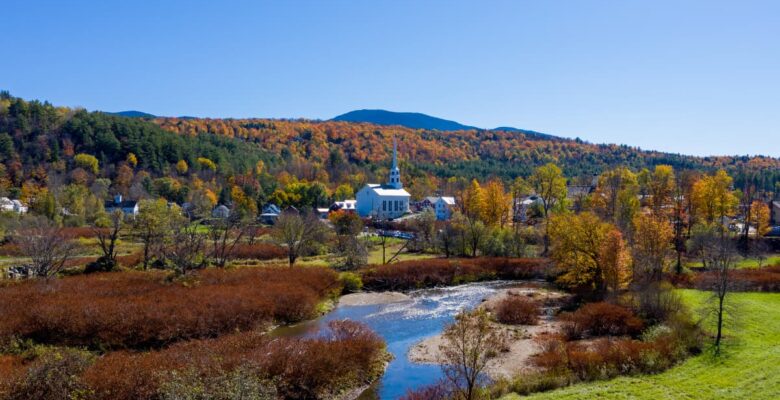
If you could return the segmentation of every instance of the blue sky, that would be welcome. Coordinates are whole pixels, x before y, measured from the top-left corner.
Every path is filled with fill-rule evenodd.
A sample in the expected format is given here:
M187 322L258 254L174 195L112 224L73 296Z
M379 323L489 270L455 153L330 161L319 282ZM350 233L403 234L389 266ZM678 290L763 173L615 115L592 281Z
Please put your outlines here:
M110 111L137 109L155 114L221 117L302 117L324 119L355 109L370 108L421 112L484 128L507 125L596 142L617 143L688 154L780 154L780 2L772 1L378 1L62 1L4 0L1 8L4 32L0 36L0 87L19 97L42 99L58 104Z

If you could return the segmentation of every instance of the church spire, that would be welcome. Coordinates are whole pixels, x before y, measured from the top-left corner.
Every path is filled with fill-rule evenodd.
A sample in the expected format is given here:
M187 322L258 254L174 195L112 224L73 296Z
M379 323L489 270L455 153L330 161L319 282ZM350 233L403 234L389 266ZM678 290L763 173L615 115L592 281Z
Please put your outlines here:
M393 137L393 154L392 165L392 169L396 169L398 168L397 159L397 145L395 137Z
M393 151L392 166L391 166L389 179L387 185L393 188L398 189L404 188L401 182L400 174L400 170L398 166L397 155L397 144L394 136L393 138Z

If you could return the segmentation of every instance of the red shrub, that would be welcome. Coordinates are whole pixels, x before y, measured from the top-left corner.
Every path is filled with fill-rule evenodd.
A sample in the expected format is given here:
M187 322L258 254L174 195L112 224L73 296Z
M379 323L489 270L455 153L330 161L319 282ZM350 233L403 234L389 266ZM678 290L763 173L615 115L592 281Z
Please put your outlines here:
M232 257L238 259L249 259L266 260L282 258L286 257L287 255L285 248L274 244L264 243L256 243L251 245L242 243L236 245L233 250Z
M273 378L280 397L290 399L312 399L333 397L337 391L362 384L381 373L385 355L383 340L364 325L350 321L334 321L329 324L330 334L323 337L307 339L271 339L264 335L251 333L231 335L211 340L198 340L177 344L163 350L137 354L126 352L117 352L105 356L88 369L83 379L94 392L97 399L156 399L167 373L174 371L194 370L198 376L211 377L242 367L266 379Z
M370 267L363 271L363 278L364 288L371 290L400 290L456 284L489 279L526 279L543 277L546 270L546 263L543 259L501 258L452 259L437 258L433 259L412 260L391 264Z
M9 242L0 246L0 256L17 257L23 255L21 250L17 243Z
M415 390L409 390L400 400L446 400L453 397L443 382L438 384L430 385L419 388Z
M730 271L731 286L733 290L740 291L779 292L780 292L780 266L773 266L759 269L742 269ZM694 280L694 287L704 290L709 290L713 285L715 278L714 272L704 272L697 275Z
M495 311L496 318L500 322L506 324L534 325L538 323L539 316L541 311L537 302L527 297L518 295L508 295L497 304Z
M133 267L142 263L143 259L143 251L136 252L126 255L117 256L117 262L123 267L129 268Z
M547 370L558 371L567 368L568 361L566 357L566 343L562 336L556 334L552 335L543 335L535 338L535 340L541 349L540 353L534 356L533 361L537 366Z
M533 358L533 362L539 367L555 372L561 375L572 374L579 380L584 381L600 379L606 379L621 375L640 373L656 373L670 367L683 358L688 354L684 338L669 333L660 336L651 341L646 342L630 339L600 338L592 341L582 342L565 342L557 337L549 340L553 345L543 346L543 350Z
M624 307L604 302L585 304L573 313L564 313L560 318L564 321L563 328L565 335L571 339L582 338L588 336L602 336L606 335L615 336L630 335L635 336L642 332L644 325L642 320L635 316L632 311Z
M95 229L90 227L63 227L62 232L65 237L73 239L80 238L93 238L97 236ZM100 230L107 231L107 229L101 228L97 228Z
M201 271L188 282L167 282L167 274L160 272L119 272L67 277L51 281L28 281L0 288L0 341L16 336L29 338L42 343L90 346L101 348L137 348L154 347L185 339L210 337L236 330L249 330L272 321L295 322L315 316L319 300L339 290L337 276L334 272L321 268L304 268L271 267L228 270L209 269Z

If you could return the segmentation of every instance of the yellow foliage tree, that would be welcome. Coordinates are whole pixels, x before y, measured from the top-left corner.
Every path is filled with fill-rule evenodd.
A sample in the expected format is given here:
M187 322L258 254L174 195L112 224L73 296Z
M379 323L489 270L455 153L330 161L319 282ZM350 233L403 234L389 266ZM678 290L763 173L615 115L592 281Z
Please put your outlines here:
M559 214L551 217L549 233L550 237L550 257L563 274L557 279L559 283L570 288L586 288L598 294L604 294L607 289L615 290L625 286L629 275L628 266L629 265L622 237L613 224L602 221L597 215L590 212L585 212L578 214Z
M599 256L599 261L602 267L606 289L614 292L627 288L631 281L632 277L632 272L630 268L632 257L621 232L617 228L613 227L607 233L601 245Z
M184 160L179 160L176 165L176 169L179 175L185 175L188 171L189 168L187 162Z
M566 181L560 168L556 164L549 163L545 165L537 168L529 179L530 185L541 199L545 222L544 246L543 255L547 254L549 250L549 229L551 212L556 209L563 209L567 193Z
M483 222L488 226L497 226L504 227L509 218L510 204L511 200L505 191L503 183L498 180L491 180L485 187L483 193L484 201Z
M484 190L476 179L473 179L470 185L464 193L463 214L467 218L480 221L484 219L485 211L486 207L485 194Z
M84 169L96 175L99 171L99 163L96 157L89 154L82 153L74 156L74 161L75 165Z
M352 187L348 184L340 184L336 189L334 193L334 197L336 201L341 201L354 198L354 191Z
M631 222L639 209L639 202L638 200L639 188L637 176L626 167L619 167L602 173L599 178L597 187L592 199L592 204L594 209L607 220L613 222L625 231L629 230Z
M732 188L733 179L723 170L719 170L716 174L705 176L693 184L692 197L696 218L700 221L711 224L718 222L718 226L722 226L722 218L729 215L735 210L738 200L731 188Z
M770 225L770 210L767 204L761 201L755 200L751 205L751 224L756 227L758 235L762 236L766 234L771 230Z
M649 196L649 205L654 215L659 216L666 214L673 202L673 197L676 186L675 174L673 168L668 165L658 165L648 177L645 187Z
M211 172L216 171L217 167L217 165L211 160L207 158L203 157L200 157L196 159L196 161L202 170L203 169L213 171Z
M671 225L667 219L646 215L639 215L634 221L633 251L634 263L634 279L642 284L648 284L658 282L662 279L663 273L667 271L672 254L674 233Z
M134 153L128 153L127 157L126 158L126 162L133 168L135 168L136 167L138 162L137 157Z

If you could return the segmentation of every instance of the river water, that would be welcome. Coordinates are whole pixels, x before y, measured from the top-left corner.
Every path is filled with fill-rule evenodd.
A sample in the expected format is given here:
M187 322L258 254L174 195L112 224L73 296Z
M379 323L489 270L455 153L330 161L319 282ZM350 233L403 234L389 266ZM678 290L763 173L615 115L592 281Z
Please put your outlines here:
M289 327L283 327L274 331L271 335L292 336L300 336L315 335L328 321L346 319L364 322L387 341L388 351L394 356L382 378L360 396L360 400L377 399L397 399L412 389L435 383L442 377L441 368L436 365L417 364L409 361L407 355L410 348L423 339L440 333L447 324L451 323L458 312L464 309L471 309L501 288L517 285L517 282L496 281L475 283L451 287L418 290L408 293L410 300L387 304L355 306L340 305L332 311L319 319Z

